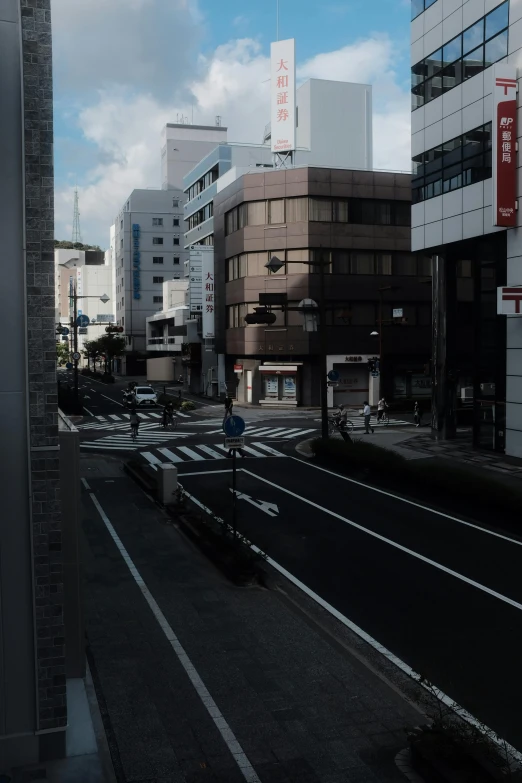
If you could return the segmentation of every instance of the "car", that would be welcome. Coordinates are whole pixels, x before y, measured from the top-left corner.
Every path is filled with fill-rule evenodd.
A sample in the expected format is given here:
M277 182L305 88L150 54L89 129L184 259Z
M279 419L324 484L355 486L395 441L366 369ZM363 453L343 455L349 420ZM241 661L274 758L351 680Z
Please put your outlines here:
M148 386L136 386L133 396L136 406L138 407L142 406L157 405L157 395L155 391L152 387Z

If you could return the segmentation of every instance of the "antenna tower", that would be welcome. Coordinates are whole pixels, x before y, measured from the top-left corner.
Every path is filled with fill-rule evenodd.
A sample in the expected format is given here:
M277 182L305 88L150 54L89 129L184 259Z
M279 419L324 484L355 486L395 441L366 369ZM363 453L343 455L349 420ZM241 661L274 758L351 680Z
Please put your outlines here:
M82 240L80 223L79 200L78 189L79 188L75 187L74 196L74 207L73 220L72 243L82 243Z

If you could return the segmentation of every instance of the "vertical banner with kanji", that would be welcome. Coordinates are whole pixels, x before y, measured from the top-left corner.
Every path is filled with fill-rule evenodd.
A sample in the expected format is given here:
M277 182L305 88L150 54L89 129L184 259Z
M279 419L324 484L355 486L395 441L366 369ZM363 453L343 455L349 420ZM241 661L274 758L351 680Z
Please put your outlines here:
M214 339L215 335L215 286L214 263L214 253L212 249L206 250L202 254L202 278L203 300L202 330L204 339Z
M517 158L516 154L517 134L517 72L516 67L502 63L492 66L493 78L492 157L493 183L493 226L512 227L516 226L516 174Z
M273 153L289 152L295 150L296 146L296 90L295 67L295 39L289 39L271 44L271 148Z

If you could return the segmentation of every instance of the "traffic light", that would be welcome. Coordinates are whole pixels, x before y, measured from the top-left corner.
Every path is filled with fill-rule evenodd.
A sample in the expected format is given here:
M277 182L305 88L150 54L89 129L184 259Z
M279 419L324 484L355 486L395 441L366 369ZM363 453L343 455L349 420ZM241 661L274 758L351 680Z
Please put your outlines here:
M124 330L122 326L110 325L105 328L106 333L122 333Z
M369 372L374 372L379 371L380 367L380 362L378 358L379 357L373 357L368 360L368 368Z
M275 323L276 319L276 314L268 311L267 307L254 307L254 313L249 314L245 316L245 322L250 325L271 325Z

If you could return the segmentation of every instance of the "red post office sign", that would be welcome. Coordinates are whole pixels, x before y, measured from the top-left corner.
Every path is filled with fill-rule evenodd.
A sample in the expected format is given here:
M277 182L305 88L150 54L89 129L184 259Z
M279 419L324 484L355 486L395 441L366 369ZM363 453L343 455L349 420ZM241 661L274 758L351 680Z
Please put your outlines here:
M516 154L517 134L517 71L514 66L502 64L492 66L493 78L492 157L493 181L493 226L512 227L516 226L516 172L517 158Z

